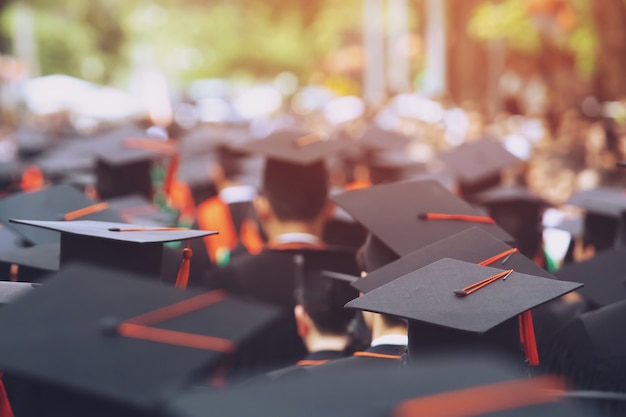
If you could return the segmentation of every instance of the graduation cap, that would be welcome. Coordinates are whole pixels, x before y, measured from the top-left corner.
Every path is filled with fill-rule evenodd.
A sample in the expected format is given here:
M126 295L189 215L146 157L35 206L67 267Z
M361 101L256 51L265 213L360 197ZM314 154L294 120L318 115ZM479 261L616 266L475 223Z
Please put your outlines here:
M128 195L109 199L105 201L108 205L110 209L120 216L126 222L131 223L158 226L166 227L175 225L176 219L172 215L161 210L143 196L138 194L134 195Z
M366 276L354 282L353 286L361 292L366 293L405 275L428 265L445 257L500 269L510 269L531 275L554 279L554 276L520 253L518 249L510 246L486 232L475 227L469 229L438 241L400 258L397 260L371 272Z
M264 139L252 142L244 147L248 150L264 155L266 159L263 173L262 190L279 217L294 220L310 219L316 216L323 207L327 199L329 176L324 158L351 145L355 142L343 139L328 139L326 135L293 130L277 131ZM288 207L284 210L279 209L283 206Z
M294 130L277 131L264 139L251 142L242 148L246 150L264 155L267 159L280 161L301 166L305 166L313 164L322 160L327 156L345 149L354 145L354 141L338 138L334 138L322 133L316 133Z
M537 365L539 360L535 345L531 309L579 288L581 284L544 278L509 270L502 270L448 258L444 258L375 289L349 303L345 306L409 319L409 342L411 354L434 349L452 349L461 347L465 349L499 349L509 354L517 353L521 336L527 358L531 364ZM519 332L510 323L519 315Z
M515 166L521 162L518 158L506 150L502 144L495 140L487 138L484 138L479 140L471 142L467 142L450 151L440 153L437 157L447 164L449 169L456 173L460 187L461 195L468 196L499 184L501 172L506 169Z
M559 269L555 274L558 278L581 283L585 286L579 291L594 308L601 307L626 299L626 280L624 271L626 271L626 248L616 248L604 251L587 260L581 262L568 264Z
M155 412L156 407L186 385L194 383L216 382L231 359L245 349L259 331L272 324L278 314L275 309L262 304L238 300L219 290L206 293L195 291L182 291L117 270L76 264L67 268L47 284L2 309L0 313L0 331L4 335L0 343L0 366L6 372L42 387L41 391L33 391L28 403L43 415L52 409L56 415L130 415L117 413L128 410Z
M540 248L542 235L541 231L543 210L551 205L546 201L523 186L499 186L471 196L471 201L486 208L490 217L494 219L496 223L514 237L521 252L527 256L534 257Z
M566 203L575 206L585 210L583 229L583 240L585 244L593 244L598 252L618 245L622 246L626 241L626 220L623 215L626 211L626 196L623 189L610 187L599 187L594 189L577 192Z
M60 254L60 247L59 243L49 243L30 247L16 248L12 250L0 252L0 280L14 280L26 282L38 282L59 270Z
M269 384L265 381L245 384L218 392L200 388L190 390L175 400L169 408L172 417L205 417L210 414L225 416L268 416L281 417L307 415L356 417L385 416L403 417L408 416L442 417L447 416L509 416L513 415L560 416L584 416L585 412L554 395L563 391L563 384L552 377L529 378L503 358L465 355L430 355L405 368L394 368L371 365L347 372L342 369L309 376L304 371L302 377L286 378ZM312 369L320 370L319 366Z
M553 339L546 366L547 371L561 374L568 379L574 390L587 390L571 392L571 397L584 399L587 404L592 403L596 405L608 415L623 415L626 410L626 382L624 378L626 371L626 338L623 331L626 312L626 299L578 316L562 327Z
M5 305L13 302L24 296L39 286L38 284L19 282L0 282L0 305Z
M6 161L0 162L0 193L8 192L12 192L18 187L21 180L22 168L21 164L16 161Z
M152 161L166 157L172 157L176 151L174 147L166 143L151 139L129 138L127 140L108 143L103 143L98 149L95 169L97 177L96 189L100 198L107 199L132 194L140 194L151 199L153 186L151 174Z
M11 219L11 223L19 224L61 232L60 269L63 270L69 263L78 261L101 266L112 266L132 272L143 274L158 279L161 275L163 251L163 243L197 238L216 234L216 231L204 231L179 228L163 228L132 224L84 220L68 221L43 221Z
M109 209L107 205L94 201L70 185L56 185L32 192L26 192L13 195L0 200L0 221L7 226L18 233L31 244L41 244L58 242L58 234L46 230L33 228L9 222L9 218L18 217L39 220L64 220L85 219L115 222L123 222L122 218Z
M332 197L333 201L350 213L355 219L366 227L385 245L401 256L405 255L436 241L472 227L477 227L504 241L510 241L514 239L497 225L494 220L481 215L481 213L453 194L436 181L409 181L398 183L379 185L364 189L346 192Z
M358 139L358 143L361 148L368 151L381 151L404 150L412 140L409 137L392 131L382 129L374 125L370 125Z
M296 286L296 300L307 308L323 311L335 310L339 309L343 310L345 304L358 296L357 291L349 285L357 278L347 274L326 270L320 270L318 266L314 265L307 265L303 254L296 254L294 257Z
M373 184L378 184L394 182L409 179L416 175L426 172L426 167L424 163L417 162L409 157L404 150L390 150L388 151L380 151L369 154L366 158L366 162L369 168L370 175L370 179Z

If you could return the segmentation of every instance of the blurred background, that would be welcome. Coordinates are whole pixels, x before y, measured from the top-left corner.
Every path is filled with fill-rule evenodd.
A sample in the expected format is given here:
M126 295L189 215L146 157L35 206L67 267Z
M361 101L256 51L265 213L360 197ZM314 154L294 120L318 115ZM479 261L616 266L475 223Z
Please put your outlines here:
M249 121L252 136L262 137L278 127L295 124L310 129L345 127L356 120L375 123L385 129L395 130L415 138L411 158L427 162L435 152L487 134L502 139L513 154L528 161L527 185L557 203L565 200L576 189L623 181L614 173L615 161L623 158L623 124L626 120L626 2L622 0L250 0L209 1L191 0L95 0L78 2L65 0L0 0L0 113L3 136L20 126L45 126L48 130L68 123L81 134L88 134L104 125L147 116L154 125L167 127L173 135L202 123ZM0 159L10 159L14 150L8 141L0 142Z

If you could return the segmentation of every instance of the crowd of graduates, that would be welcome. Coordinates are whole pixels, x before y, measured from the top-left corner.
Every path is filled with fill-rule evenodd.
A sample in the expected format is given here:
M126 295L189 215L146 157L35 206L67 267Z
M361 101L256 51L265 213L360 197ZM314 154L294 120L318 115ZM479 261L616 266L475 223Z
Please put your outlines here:
M45 129L23 126L6 135L17 150L12 160L0 163L0 366L3 381L0 416L75 416L346 415L441 416L518 415L611 416L626 413L625 281L626 201L620 124L593 102L553 119L525 114L511 100L491 122L473 108L452 108L416 95L404 95L373 111L330 125L318 115L283 114L266 121L261 135L257 123L243 120L158 127L144 119L80 134L68 123Z

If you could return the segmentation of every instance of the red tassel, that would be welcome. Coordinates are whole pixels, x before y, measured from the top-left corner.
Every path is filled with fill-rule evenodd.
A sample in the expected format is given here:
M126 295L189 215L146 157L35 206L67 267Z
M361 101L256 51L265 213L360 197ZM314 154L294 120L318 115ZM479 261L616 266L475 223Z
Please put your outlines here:
M179 162L179 156L177 152L171 155L166 174L164 181L164 191L167 196L171 196L174 181L178 170Z
M2 379L2 374L0 371L0 417L13 417L13 413Z
M183 259L180 266L175 285L178 289L179 288L185 289L187 286L189 278L190 266L190 260L192 257L192 251L190 247L186 247L183 251L182 256Z
M519 320L520 340L523 346L526 357L531 366L539 366L539 357L536 342L532 314L530 310L518 315Z

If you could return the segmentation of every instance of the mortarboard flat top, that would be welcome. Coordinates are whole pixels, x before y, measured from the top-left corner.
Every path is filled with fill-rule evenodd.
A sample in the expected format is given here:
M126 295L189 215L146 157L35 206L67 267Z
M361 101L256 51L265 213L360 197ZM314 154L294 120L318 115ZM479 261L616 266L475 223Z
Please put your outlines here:
M35 270L42 274L58 271L59 265L60 247L58 243L50 243L31 247L17 248L13 250L0 252L0 264L9 265L18 265L20 269L18 273L18 278L22 281L28 280L22 278L22 271L25 267L30 270ZM0 279L5 278L0 276Z
M355 141L340 138L328 139L325 134L308 132L293 130L284 130L272 134L265 139L254 141L243 147L248 151L262 154L268 158L298 165L309 165L324 159L324 158L340 151L354 145Z
M201 388L190 390L174 401L170 407L171 415L177 417L206 417L210 415L255 417L260 416L287 417L306 415L334 417L405 416L524 416L574 417L588 414L572 404L555 396L555 390L562 390L561 384L552 379L530 379L512 364L497 357L458 355L429 355L405 368L370 366L348 372L328 372L311 376L303 375L270 383L250 383L217 392ZM405 401L416 400L407 411Z
M133 195L128 195L105 200L111 210L115 212L125 221L129 223L152 225L158 225L167 226L175 223L175 219L173 215L166 213L158 208L142 195L137 194Z
M218 232L175 228L166 228L143 225L82 220L72 221L36 221L11 219L10 222L61 232L60 270L72 262L77 261L105 267L111 265L118 268L156 278L162 278L163 243L197 238L212 235Z
M438 156L451 170L457 174L460 185L472 185L477 184L493 176L498 174L505 169L517 164L521 161L505 149L503 145L496 141L488 138L486 138L471 142L465 143L453 150L441 153Z
M374 151L381 151L398 150L406 148L411 141L410 137L391 131L382 129L376 126L369 126L358 140L360 146L366 149Z
M597 214L607 216L613 218L619 218L622 212L626 210L626 195L623 189L619 188L605 187L599 187L594 189L575 193L568 201L567 204L573 205L581 208L592 214Z
M421 220L420 215L427 213L440 213L454 215L464 215L481 216L478 211L446 189L437 181L407 181L370 187L366 189L350 191L332 197L333 201L350 213L354 218L368 229L384 243L401 256L405 255L436 241L472 227L477 227L504 241L513 241L513 238L497 225L489 223L480 223L458 220Z
M38 284L27 283L21 282L0 282L0 305L8 304L15 301L29 293L31 291L38 287Z
M148 281L111 269L96 269L82 265L72 265L48 283L0 311L0 328L4 336L0 342L0 361L3 371L78 394L82 394L130 407L146 408L154 406L197 378L208 377L218 364L235 349L276 318L276 310L257 303L241 302L220 291L206 293L183 291ZM119 325L131 321L143 328L181 332L178 341L162 332L160 341L142 339L139 333L122 335ZM203 346L191 347L182 340L192 333Z
M354 282L353 286L362 292L367 293L398 278L444 258L450 258L477 264L495 258L487 266L500 269L513 269L518 272L541 277L554 279L555 277L519 252L513 253L509 256L505 254L511 247L483 230L474 227L438 241L405 256L389 264L371 272L366 276Z
M584 287L579 292L592 303L597 306L605 306L626 299L626 281L624 272L626 269L626 249L624 248L605 250L592 258L581 262L568 264L555 273L558 278L576 282L583 283Z
M0 221L18 233L31 243L40 244L58 242L58 235L49 231L20 225L15 223L9 223L8 220L13 217L18 217L36 220L61 220L69 213L91 206L97 203L70 185L58 185L31 192L20 193L0 200ZM122 218L103 205L100 210L79 218L93 220L117 222L123 222Z
M520 186L498 186L471 196L472 201L480 204L489 206L495 204L512 204L520 202L535 204L539 206L549 206L550 204L545 200L536 194L524 187Z
M455 296L454 290L462 289L503 271L499 269L477 265L448 258L444 258L418 270L410 273L376 289L348 303L346 307L392 315L416 321L463 331L477 333L484 333L507 320L524 312L581 287L581 284L550 279L514 272L505 280L500 279L464 297Z
M217 231L207 231L187 229L162 230L161 228L154 228L125 223L118 223L86 220L68 221L42 221L30 220L10 219L11 223L22 224L73 235L79 235L101 239L137 243L163 243L191 239L217 234Z

